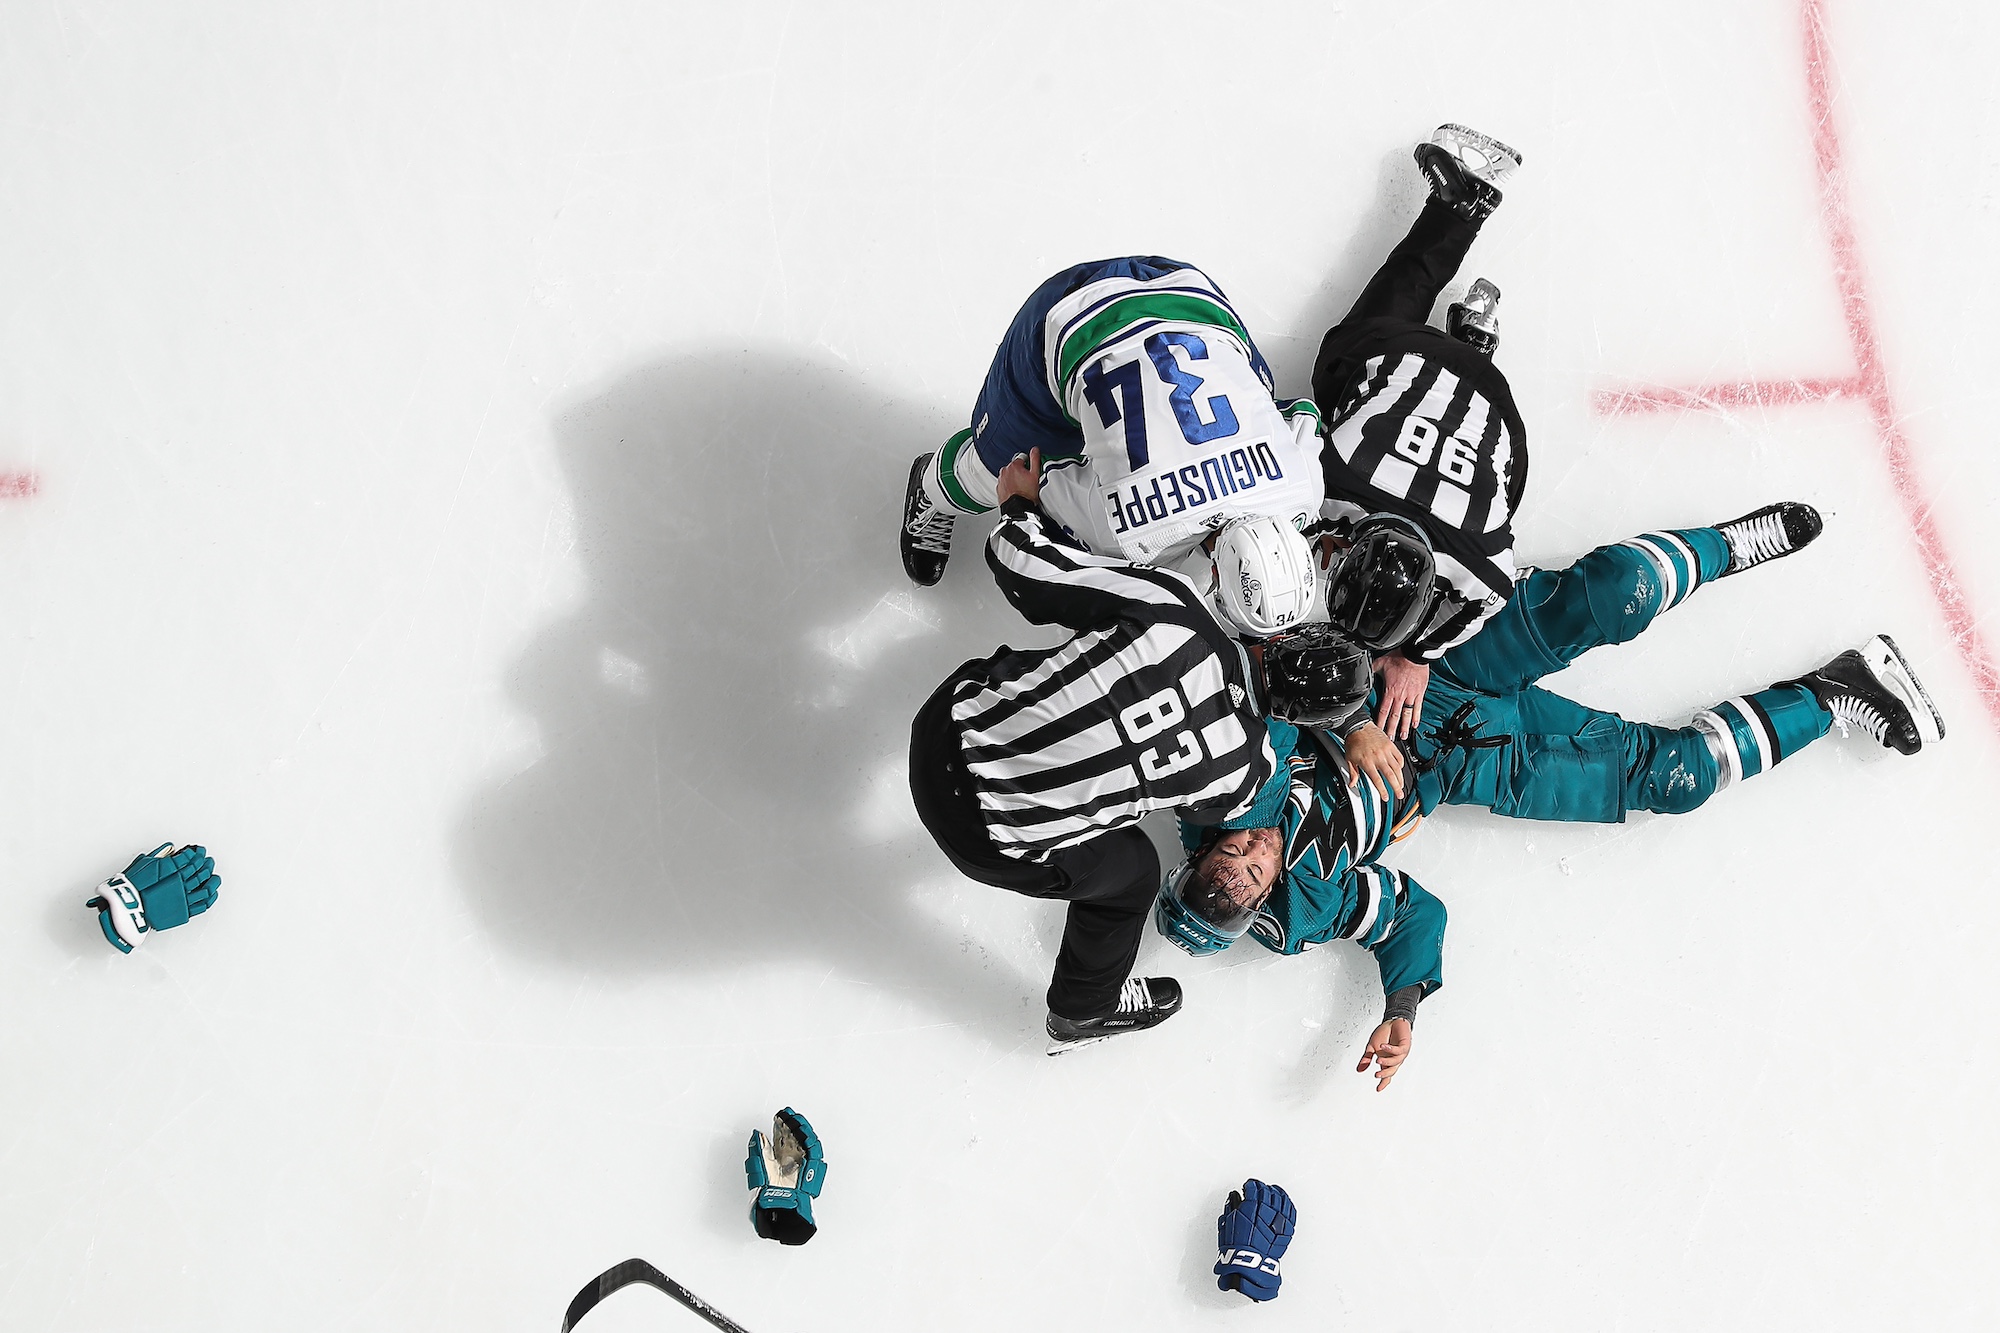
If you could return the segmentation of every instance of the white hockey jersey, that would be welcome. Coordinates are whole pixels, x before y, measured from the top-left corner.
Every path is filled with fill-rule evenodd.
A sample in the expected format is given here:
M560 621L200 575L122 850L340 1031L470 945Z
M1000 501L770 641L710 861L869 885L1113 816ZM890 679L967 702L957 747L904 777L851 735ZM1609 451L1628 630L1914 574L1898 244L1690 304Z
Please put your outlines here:
M1242 322L1212 281L1195 269L1180 269L1149 282L1114 277L1084 286L1050 309L1044 328L1045 374L1054 397L1085 437L1083 457L1045 461L1041 497L1044 509L1093 552L1150 565L1173 561L1232 516L1269 513L1302 529L1317 518L1324 495L1318 408L1305 399L1279 404Z

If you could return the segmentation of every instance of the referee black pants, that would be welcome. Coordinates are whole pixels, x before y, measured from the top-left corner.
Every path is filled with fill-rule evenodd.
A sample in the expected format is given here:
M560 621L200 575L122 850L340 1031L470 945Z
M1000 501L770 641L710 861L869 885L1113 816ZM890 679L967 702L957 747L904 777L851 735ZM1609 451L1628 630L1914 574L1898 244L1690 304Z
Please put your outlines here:
M1160 864L1150 839L1134 826L1115 830L1057 852L1040 864L1003 855L987 833L970 777L963 764L959 732L950 714L953 690L975 664L970 663L944 682L920 710L911 729L910 784L916 811L941 850L969 878L1029 896L1069 902L1064 934L1047 995L1048 1010L1069 1020L1099 1017L1114 1011L1120 986L1130 974L1160 883Z
M1407 234L1378 269L1340 324L1386 318L1426 324L1444 287L1452 281L1479 232L1482 221L1466 219L1431 196ZM1334 404L1322 403L1323 410L1333 411Z

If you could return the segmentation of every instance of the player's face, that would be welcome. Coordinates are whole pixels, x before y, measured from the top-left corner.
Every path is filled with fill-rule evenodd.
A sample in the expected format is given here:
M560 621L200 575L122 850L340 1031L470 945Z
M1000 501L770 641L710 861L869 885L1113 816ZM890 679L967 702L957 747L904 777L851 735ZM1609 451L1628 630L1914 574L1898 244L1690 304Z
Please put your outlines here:
M1262 904L1276 882L1281 862L1282 839L1276 827L1226 832L1212 849L1206 866L1207 878L1241 907L1254 908Z

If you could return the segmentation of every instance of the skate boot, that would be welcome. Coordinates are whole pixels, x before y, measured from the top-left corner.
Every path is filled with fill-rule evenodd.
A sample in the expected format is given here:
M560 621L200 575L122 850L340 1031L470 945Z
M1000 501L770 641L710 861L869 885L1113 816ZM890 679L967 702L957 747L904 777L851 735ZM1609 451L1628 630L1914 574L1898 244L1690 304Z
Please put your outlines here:
M1482 221L1500 204L1502 196L1498 184L1523 162L1520 153L1495 139L1459 124L1440 125L1428 142L1417 145L1413 157L1428 180L1433 196L1469 221Z
M1497 349L1499 338L1498 303L1501 294L1498 287L1485 278L1475 280L1465 294L1465 300L1449 305L1447 316L1447 331L1453 338L1466 343L1490 358Z
M1045 1027L1051 1042L1046 1053L1056 1056L1115 1036L1156 1026L1179 1011L1183 994L1177 981L1167 977L1135 978L1123 982L1116 1010L1100 1018L1073 1020L1049 1013Z
M921 586L933 586L940 581L950 555L951 539L955 520L952 512L933 503L924 488L924 473L935 454L928 453L918 457L912 464L906 489L904 516L900 537L902 562L908 577Z
M1722 576L1732 575L1755 566L1790 554L1811 543L1822 531L1823 523L1817 511L1806 503L1787 501L1766 506L1735 520L1714 525L1727 541L1730 551L1730 561Z
M1879 634L1858 648L1841 654L1822 668L1796 680L1782 683L1803 686L1843 725L1858 728L1876 741L1905 755L1917 754L1925 744L1943 739L1944 721L1891 637Z

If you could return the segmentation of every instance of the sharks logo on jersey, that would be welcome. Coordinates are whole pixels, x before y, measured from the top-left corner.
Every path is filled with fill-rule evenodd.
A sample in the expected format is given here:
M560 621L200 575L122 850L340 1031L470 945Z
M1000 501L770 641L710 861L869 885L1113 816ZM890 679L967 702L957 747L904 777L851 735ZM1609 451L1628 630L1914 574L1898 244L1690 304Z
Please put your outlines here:
M1367 779L1348 783L1340 759L1323 757L1312 743L1301 743L1288 759L1283 885L1252 920L1249 930L1271 949L1299 953L1334 939L1353 939L1367 947L1389 931L1400 889L1387 872L1372 864L1393 844L1412 833L1424 817L1413 792L1402 798L1379 796Z

